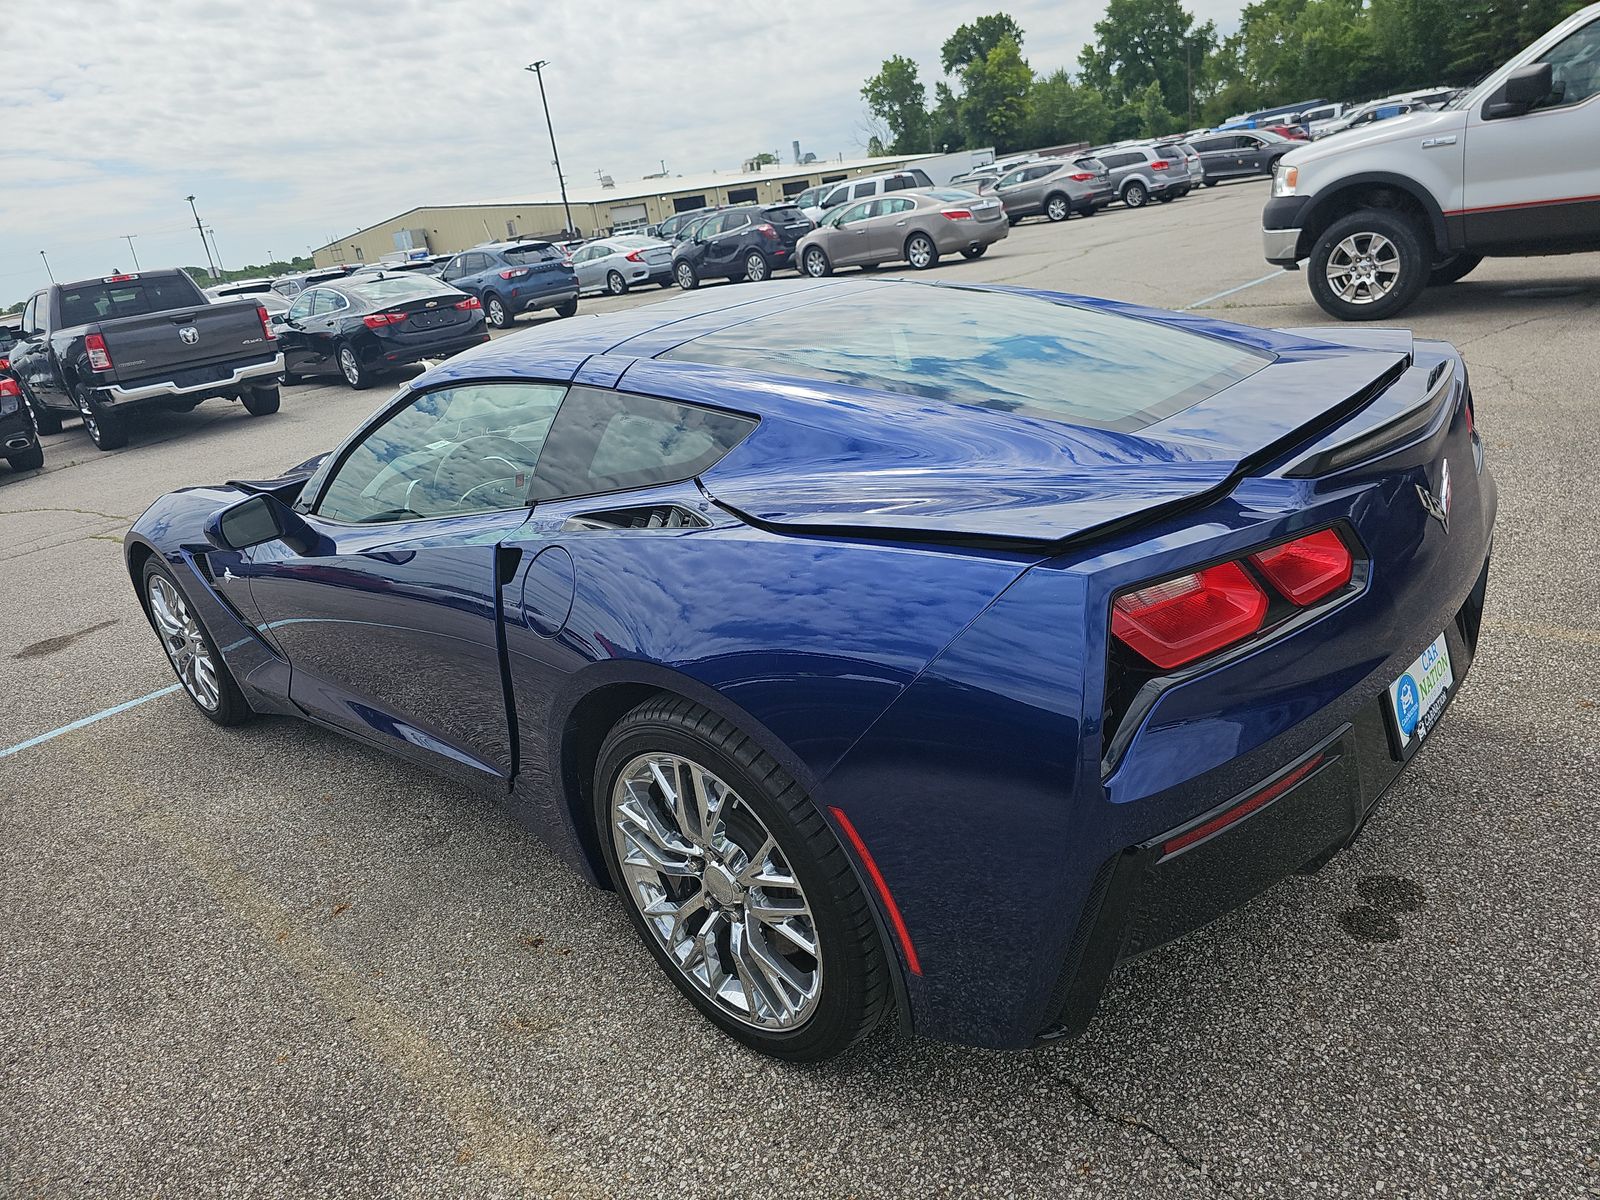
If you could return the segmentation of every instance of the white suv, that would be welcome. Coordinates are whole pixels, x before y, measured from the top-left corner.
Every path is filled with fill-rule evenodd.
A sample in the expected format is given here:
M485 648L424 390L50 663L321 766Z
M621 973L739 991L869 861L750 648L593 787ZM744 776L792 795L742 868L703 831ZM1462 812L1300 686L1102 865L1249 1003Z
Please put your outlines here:
M1600 23L1600 3L1572 15L1457 101L1438 111L1416 112L1300 147L1280 160L1263 218L1265 258L1292 270L1307 259L1309 286L1320 307L1340 319L1385 319L1410 304L1427 286L1454 283L1486 257L1580 252L1600 249Z

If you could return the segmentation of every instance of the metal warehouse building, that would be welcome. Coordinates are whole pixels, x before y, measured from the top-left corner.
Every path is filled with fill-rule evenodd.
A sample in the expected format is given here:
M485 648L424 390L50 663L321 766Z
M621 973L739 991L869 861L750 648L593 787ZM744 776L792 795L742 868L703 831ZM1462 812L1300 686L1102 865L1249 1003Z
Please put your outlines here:
M679 212L711 205L778 201L814 185L895 169L932 156L913 155L777 165L751 172L659 177L616 185L569 188L568 201L576 231L583 236L640 229ZM566 224L559 192L514 199L417 207L324 246L313 252L317 267L378 259L397 251L426 250L433 253L452 253L486 241L518 237L556 236Z

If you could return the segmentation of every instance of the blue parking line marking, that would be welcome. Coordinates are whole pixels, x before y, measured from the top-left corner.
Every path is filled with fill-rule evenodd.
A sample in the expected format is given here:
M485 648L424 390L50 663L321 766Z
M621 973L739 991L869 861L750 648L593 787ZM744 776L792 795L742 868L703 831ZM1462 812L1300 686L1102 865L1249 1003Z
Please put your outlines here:
M1189 311L1238 293L1274 279L1287 272L1281 268L1257 279L1207 297L1186 305L1178 311Z
M178 691L180 685L173 684L140 697L132 699L77 720L4 749L0 751L0 759L7 757L102 720L121 713L146 702L166 696Z

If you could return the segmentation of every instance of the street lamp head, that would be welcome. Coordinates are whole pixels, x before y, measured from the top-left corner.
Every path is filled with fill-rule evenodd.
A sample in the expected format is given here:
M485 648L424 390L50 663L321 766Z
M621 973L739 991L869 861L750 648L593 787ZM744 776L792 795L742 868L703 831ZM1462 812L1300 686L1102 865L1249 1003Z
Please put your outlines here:
M543 66L550 65L550 60L539 60L523 68L527 71L538 73Z
M189 195L184 198L189 202L193 203L196 197L192 194Z

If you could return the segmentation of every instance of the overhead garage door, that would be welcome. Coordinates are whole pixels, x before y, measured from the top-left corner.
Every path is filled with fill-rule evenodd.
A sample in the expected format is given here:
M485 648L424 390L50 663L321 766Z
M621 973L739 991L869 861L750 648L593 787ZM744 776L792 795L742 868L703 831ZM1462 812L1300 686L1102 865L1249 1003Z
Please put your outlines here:
M624 205L615 205L610 208L610 221L613 232L629 232L644 227L648 222L647 210L644 203Z

